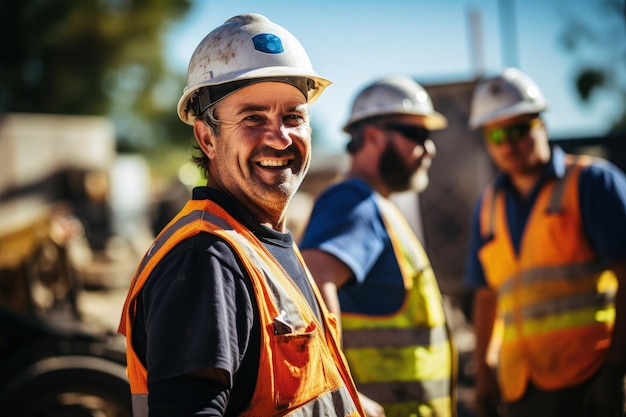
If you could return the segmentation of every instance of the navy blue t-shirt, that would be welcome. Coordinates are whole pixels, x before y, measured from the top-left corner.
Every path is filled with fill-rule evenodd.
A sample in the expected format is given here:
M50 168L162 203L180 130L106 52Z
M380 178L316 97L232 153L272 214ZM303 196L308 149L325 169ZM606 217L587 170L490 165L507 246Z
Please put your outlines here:
M260 349L260 328L257 305L252 285L245 269L229 245L219 238L209 233L201 233L179 243L156 266L138 297L133 342L136 352L148 370L150 416L191 414L204 408L205 415L236 416L247 406L255 389ZM227 195L217 190L206 187L197 187L192 194L194 199L208 199L217 203L252 231L279 262L301 290L319 318L318 306L305 273L293 249L293 239L291 233L280 233L258 224ZM224 369L230 374L230 387L223 387L204 379L184 376L196 370L213 367Z

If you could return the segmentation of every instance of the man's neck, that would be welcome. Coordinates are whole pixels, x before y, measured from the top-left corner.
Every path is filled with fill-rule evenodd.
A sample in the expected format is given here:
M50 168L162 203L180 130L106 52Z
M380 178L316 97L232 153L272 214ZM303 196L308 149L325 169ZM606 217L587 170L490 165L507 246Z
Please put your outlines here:
M387 199L391 193L389 189L379 177L372 175L368 171L363 171L352 169L346 174L346 178L355 178L360 180L364 182L370 186L374 190L381 195Z
M509 175L509 179L520 198L526 200L541 177L543 171L543 167L542 169L532 172L519 173L511 175Z

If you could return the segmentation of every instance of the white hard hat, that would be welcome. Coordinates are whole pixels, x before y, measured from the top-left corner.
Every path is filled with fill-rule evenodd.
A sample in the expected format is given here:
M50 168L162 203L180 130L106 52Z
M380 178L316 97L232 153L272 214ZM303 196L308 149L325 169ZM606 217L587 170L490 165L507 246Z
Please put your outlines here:
M473 130L488 123L526 114L537 114L547 109L547 103L540 89L532 79L516 68L508 68L495 77L482 79L475 88L472 97L469 124Z
M447 119L440 113L434 110L432 101L428 93L421 85L411 78L404 76L391 76L379 80L365 87L358 95L353 103L351 115L343 130L348 132L350 126L355 123L372 117L398 115L413 115L422 117L426 128L430 130L444 129L447 125Z
M196 116L189 103L200 88L220 85L224 87L218 93L218 97L209 99L212 104L235 90L253 82L266 81L279 81L288 82L298 86L306 96L308 103L315 101L331 81L318 75L313 69L308 55L297 39L285 29L259 14L243 14L231 18L208 34L196 48L190 60L187 76L187 85L179 101L177 110L182 122L192 125ZM235 82L229 86L225 84Z

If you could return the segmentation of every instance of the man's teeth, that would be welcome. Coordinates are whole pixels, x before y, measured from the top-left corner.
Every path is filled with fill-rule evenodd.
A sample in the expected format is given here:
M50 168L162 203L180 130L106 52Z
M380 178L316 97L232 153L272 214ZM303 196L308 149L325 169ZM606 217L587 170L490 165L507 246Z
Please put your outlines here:
M264 161L260 161L259 164L264 167L274 167L285 166L289 163L285 160L266 160Z

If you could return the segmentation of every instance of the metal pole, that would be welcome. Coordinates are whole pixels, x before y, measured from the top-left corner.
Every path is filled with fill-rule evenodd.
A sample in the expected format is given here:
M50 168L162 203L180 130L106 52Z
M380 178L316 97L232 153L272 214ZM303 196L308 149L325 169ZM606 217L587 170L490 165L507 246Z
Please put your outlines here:
M468 13L470 28L470 58L475 78L480 78L483 74L485 69L483 37L482 32L481 15L479 11L472 9Z
M499 9L501 33L501 42L503 65L509 67L518 67L519 65L518 61L517 38L516 24L514 0L499 0Z

